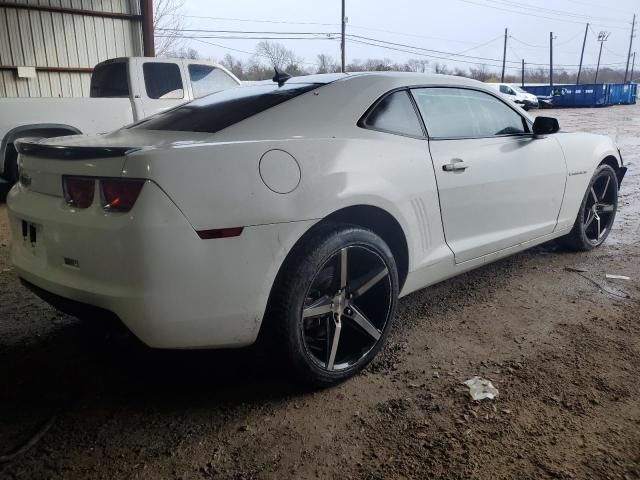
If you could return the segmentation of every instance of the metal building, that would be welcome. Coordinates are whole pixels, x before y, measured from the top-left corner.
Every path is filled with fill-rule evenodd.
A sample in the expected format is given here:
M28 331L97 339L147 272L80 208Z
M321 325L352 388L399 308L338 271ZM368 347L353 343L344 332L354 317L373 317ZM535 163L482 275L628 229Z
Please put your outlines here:
M0 97L76 97L89 96L90 74L94 65L109 58L128 56L153 56L152 8L149 0L0 0Z

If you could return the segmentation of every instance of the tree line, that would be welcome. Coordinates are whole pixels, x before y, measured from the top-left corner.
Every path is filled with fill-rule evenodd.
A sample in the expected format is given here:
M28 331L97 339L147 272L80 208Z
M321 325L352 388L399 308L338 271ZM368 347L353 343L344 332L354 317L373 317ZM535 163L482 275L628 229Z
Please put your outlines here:
M222 59L213 59L229 70L241 80L250 81L272 79L275 67L294 76L322 73L333 73L340 72L340 63L333 57L323 53L317 55L314 62L307 62L281 43L268 41L262 41L256 45L253 56L246 60L239 59L228 53ZM468 68L452 67L442 62L434 62L421 58L412 58L404 62L395 62L388 58L370 58L361 60L355 59L346 65L346 72L375 71L393 71L446 74L470 78L485 82L499 82L501 75L499 70L482 63ZM598 73L598 83L622 83L624 79L624 69L614 69L607 67L601 67ZM549 68L537 67L535 68L525 68L524 83L549 83ZM568 70L554 67L554 83L576 83L577 70ZM164 52L164 56L197 59L201 57L198 51L192 48L181 48L177 50ZM594 83L596 70L592 67L581 70L581 83ZM505 76L505 83L520 84L522 77L521 71L510 70Z

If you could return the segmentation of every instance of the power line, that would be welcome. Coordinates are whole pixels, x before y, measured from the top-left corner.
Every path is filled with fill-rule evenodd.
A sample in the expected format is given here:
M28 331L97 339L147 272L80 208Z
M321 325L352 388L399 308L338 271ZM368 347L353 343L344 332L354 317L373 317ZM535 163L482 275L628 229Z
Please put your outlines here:
M226 46L197 38L194 38L195 41L206 44L218 47L224 49L241 53L243 53L254 56L253 55L265 58L269 58L268 56L259 54L254 52L238 49ZM298 62L307 65L316 65L316 63L302 61Z
M440 40L448 42L464 44L473 44L474 42L460 40L440 37L431 36L427 36L418 34L396 31L384 29L369 27L362 26L358 25L349 24L349 28L361 29L363 30L374 31L391 34L405 36L427 39L434 40Z
M195 33L191 35L180 35L178 37L197 41L233 51L253 55L254 53L206 41L203 39L238 40L325 40L333 41L339 39L330 35L339 35L335 33L309 32L284 32L262 31L228 30L186 29L185 31ZM480 63L491 62L487 66L499 67L502 60L495 58L483 57L463 54L469 51L489 44L496 41L500 36L458 53L424 48L413 45L387 41L371 37L348 34L349 40L356 43L442 60L450 60L457 62L476 65ZM558 68L567 69L578 65L566 64L557 64ZM527 62L531 66L546 66L547 64ZM623 65L624 62L600 65L605 66ZM520 61L506 60L511 64L520 64ZM524 58L517 54L509 44L509 49L520 58ZM231 33L236 35L217 35L217 33ZM510 69L520 69L515 66L509 66ZM162 29L168 31L175 31L175 29ZM161 38L165 35L157 35ZM584 65L588 67L592 65Z
M442 55L446 55L449 56L442 59L447 59L450 57L460 57L474 59L477 61L473 63L478 63L477 60L481 60L501 62L501 59L483 57L460 54L438 50L425 48L412 45L405 44L394 42L387 41L370 37L363 36L351 34L347 36L361 40L372 41L398 47L409 48L418 50L422 51L431 52ZM455 61L459 61L456 58Z
M494 9L522 15L531 16L559 22L578 24L584 24L584 21L574 21L566 19L557 18L546 16L541 15L537 15L533 13L522 11L505 8L502 8L498 6L479 3L469 0L458 0L458 1L482 7ZM604 26L608 28L624 30L624 27L618 26L610 26L598 24L600 26Z
M594 7L598 8L602 8L602 4L598 4L590 3L582 1L574 0L566 0L572 3ZM632 12L612 7L609 4L605 7L609 10L615 10L619 12L631 15L634 13Z
M430 54L447 55L447 57L435 56L435 58L444 59L450 59L454 61L463 61L459 59L450 57L460 57L475 60L474 62L463 62L466 63L472 63L476 64L482 61L497 62L501 64L501 59L459 54L439 50L429 49L412 45L404 44L382 40L375 38L349 34L349 37L357 39L396 47L413 49L426 52L430 52ZM577 67L577 64L558 64L557 67ZM548 64L542 63L526 62L530 65L543 66ZM521 63L518 61L510 61L509 59L508 63L517 64ZM620 63L612 63L611 65L616 65Z
M335 37L301 37L303 36L295 37L291 36L287 37L275 36L238 36L216 35L204 35L200 36L188 35L179 35L177 38L188 39L215 39L238 40L319 40L323 41L330 40L335 40L339 38ZM176 36L174 35L155 35L159 38L176 38Z
M437 59L446 60L451 59L448 57L444 57L436 55L413 51L411 50L386 45L382 45L357 39L351 38L353 36L348 36L347 40L353 43L355 43L372 46L389 50L397 51L407 53L414 55ZM476 61L469 61L465 60L455 59L454 61L467 64L477 65L480 63ZM490 64L489 66L497 67L501 65ZM517 69L519 67L512 67L508 66L507 68L513 69Z
M256 34L301 35L339 35L339 32L300 32L298 31L294 32L288 31L284 32L278 31L257 31L235 30L224 30L202 29L193 29L171 28L156 28L156 30L163 31L186 32L222 33Z
M286 21L282 20L267 20L251 19L243 18L221 17L198 15L190 15L173 13L172 16L177 16L186 18L207 19L211 20L234 21L243 22L258 23L281 24L304 25L338 26L341 25L336 23L307 22Z
M602 45L604 50L605 50L615 56L627 58L625 54L621 54L614 52L607 47L603 43ZM589 25L589 29L591 32L593 37L598 41L598 35Z
M623 20L619 18L607 17L590 17L590 16L568 11L552 9L526 4L513 0L483 0L485 1L503 6L529 10L548 15L555 15L564 17L568 16L574 18L580 19L586 22L596 20L608 21L620 23L630 23L626 20Z

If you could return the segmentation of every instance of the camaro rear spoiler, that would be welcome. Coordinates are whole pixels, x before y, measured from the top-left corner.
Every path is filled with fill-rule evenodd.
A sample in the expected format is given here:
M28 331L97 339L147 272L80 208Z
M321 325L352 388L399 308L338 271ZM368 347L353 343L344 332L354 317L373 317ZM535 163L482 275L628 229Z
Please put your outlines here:
M42 138L22 138L14 142L16 149L20 154L27 154L31 156L55 159L60 159L73 160L103 158L123 156L138 149L134 147L76 146L50 145L38 143Z

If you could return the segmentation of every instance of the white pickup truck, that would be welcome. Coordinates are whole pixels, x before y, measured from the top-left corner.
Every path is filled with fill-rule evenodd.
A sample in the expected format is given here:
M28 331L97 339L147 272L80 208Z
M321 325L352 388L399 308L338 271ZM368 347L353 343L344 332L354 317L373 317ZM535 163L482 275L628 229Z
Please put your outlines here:
M214 92L239 85L240 81L228 70L215 63L197 60L142 57L109 59L95 66L91 79L90 98L0 98L0 173L10 184L17 181L17 154L13 144L15 140L22 137L51 137L78 134L92 134L111 131L156 113Z

